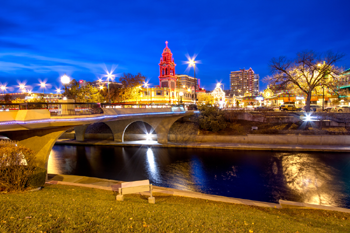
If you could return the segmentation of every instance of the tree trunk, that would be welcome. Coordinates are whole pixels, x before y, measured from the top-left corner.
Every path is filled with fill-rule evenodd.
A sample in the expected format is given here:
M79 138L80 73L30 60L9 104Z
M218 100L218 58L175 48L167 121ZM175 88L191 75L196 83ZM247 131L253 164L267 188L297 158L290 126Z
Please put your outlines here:
M310 111L310 107L311 97L311 92L309 92L308 94L307 92L307 97L305 107L305 111L308 112Z

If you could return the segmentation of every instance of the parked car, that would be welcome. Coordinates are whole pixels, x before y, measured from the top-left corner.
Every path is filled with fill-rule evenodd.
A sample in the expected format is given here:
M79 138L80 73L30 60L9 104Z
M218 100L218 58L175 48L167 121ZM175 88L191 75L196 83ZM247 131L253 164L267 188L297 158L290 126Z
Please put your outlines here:
M319 109L322 109L322 106L316 105L310 105L310 111L316 112L318 108ZM306 111L306 106L305 107L304 105L303 110Z
M294 106L296 105L288 104L285 104L281 105L279 109L281 110L279 111L295 111L298 109Z
M273 109L265 106L257 106L259 107L255 107L254 110L257 111L273 111Z
M327 112L335 112L336 111L336 107L332 106L334 107L325 107L324 111Z
M350 106L349 106L340 105L336 107L336 112L343 113L349 113L350 111Z

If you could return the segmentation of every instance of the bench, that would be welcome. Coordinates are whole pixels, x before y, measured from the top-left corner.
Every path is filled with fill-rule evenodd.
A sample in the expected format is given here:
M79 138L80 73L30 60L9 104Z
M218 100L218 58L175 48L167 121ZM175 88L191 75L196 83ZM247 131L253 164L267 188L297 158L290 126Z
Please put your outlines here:
M112 190L118 192L118 196L117 194L116 199L118 201L123 201L124 199L123 195L128 194L142 192L149 191L150 193L150 197L148 198L148 202L153 204L155 203L155 199L152 195L152 184L149 183L149 180L141 180L139 181L127 182L123 182L119 184L113 185L111 186Z

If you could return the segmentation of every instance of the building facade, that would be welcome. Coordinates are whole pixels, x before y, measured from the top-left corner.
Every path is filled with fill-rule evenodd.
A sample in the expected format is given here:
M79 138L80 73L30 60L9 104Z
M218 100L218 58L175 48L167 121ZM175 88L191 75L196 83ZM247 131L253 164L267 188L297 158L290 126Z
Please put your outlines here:
M251 67L248 70L242 69L238 71L232 71L230 74L230 83L231 91L232 95L238 96L242 96L243 94L247 92L252 93L252 95L258 95L259 93L259 75L254 73L254 72Z
M130 99L126 101L126 103L135 104L133 103L142 104L175 104L182 103L189 104L194 102L195 95L193 94L196 92L205 92L205 89L200 89L198 84L198 80L190 76L186 75L175 75L175 69L176 65L170 49L168 46L168 42L166 42L166 46L163 50L160 61L159 66L159 85L153 87L149 86L144 86L140 87L140 96L136 99Z

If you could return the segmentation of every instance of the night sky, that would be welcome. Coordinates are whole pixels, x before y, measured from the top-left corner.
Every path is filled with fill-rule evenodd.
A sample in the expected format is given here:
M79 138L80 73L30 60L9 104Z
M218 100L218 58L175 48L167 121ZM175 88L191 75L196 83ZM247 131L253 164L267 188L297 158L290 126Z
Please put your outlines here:
M0 6L0 83L7 83L9 87L25 80L33 87L33 91L39 91L38 79L47 80L53 87L59 87L59 77L65 73L78 80L92 81L103 75L114 66L116 74L129 73L141 73L146 76L151 84L158 85L159 68L158 64L167 40L176 64L176 73L193 75L193 69L187 70L186 55L191 57L196 54L201 63L196 71L197 76L201 81L201 85L210 91L218 80L225 84L225 89L229 89L229 75L231 71L251 67L262 78L270 74L269 63L272 57L286 56L292 58L299 52L306 50L313 50L322 54L328 50L347 54L337 65L350 69L350 2L346 0L340 1L333 0L273 1L269 0L261 1L238 0L222 1L134 1L94 1L84 0L34 1L2 0ZM260 80L261 90L268 85Z

